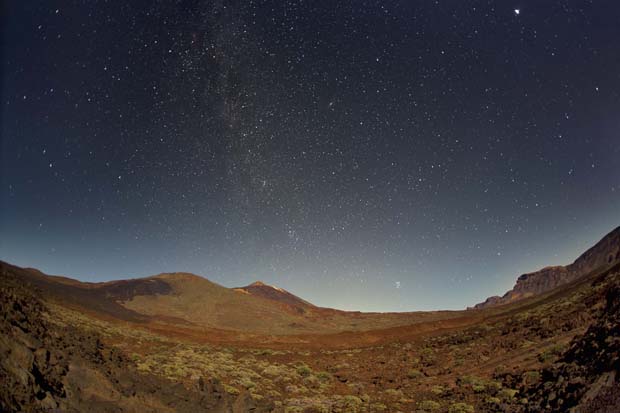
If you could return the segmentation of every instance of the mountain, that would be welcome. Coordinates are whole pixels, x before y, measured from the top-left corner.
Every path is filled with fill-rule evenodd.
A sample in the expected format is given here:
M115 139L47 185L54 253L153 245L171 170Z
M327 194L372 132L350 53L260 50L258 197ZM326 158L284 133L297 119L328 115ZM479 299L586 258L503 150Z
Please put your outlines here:
M237 290L224 287L200 276L184 273L166 273L149 278L164 283L170 289L164 294L147 294L135 295L121 304L126 308L155 318L170 316L182 319L196 326L247 332L255 332L280 334L291 330L304 331L307 325L313 325L312 314L304 314L292 306L266 298L260 295L241 293Z
M565 266L554 266L546 267L538 271L519 276L513 289L507 292L502 296L492 296L473 307L477 309L491 307L510 303L547 292L553 289L581 278L595 271L611 267L620 261L620 226L604 236L599 242L576 259L572 264Z
M83 282L62 276L47 275L37 270L17 267L0 261L0 270L12 273L39 289L41 294L48 301L102 318L138 323L146 327L173 334L188 335L203 334L208 330L213 341L233 340L258 334L278 336L290 336L298 334L333 334L346 332L375 330L459 318L463 312L448 311L394 313L370 313L350 312L318 307L282 289L259 282L240 288L227 288L200 276L188 273L167 273L141 278L95 283Z
M266 284L260 281L257 281L244 287L235 288L234 290L240 292L286 304L293 306L301 311L302 311L307 307L315 307L314 305L300 298L281 288Z

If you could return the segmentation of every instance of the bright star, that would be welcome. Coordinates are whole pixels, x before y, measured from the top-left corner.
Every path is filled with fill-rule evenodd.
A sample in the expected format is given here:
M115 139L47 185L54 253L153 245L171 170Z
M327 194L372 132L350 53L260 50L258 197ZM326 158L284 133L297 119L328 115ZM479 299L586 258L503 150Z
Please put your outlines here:
M520 13L520 9L514 9L514 13L517 15L521 14Z

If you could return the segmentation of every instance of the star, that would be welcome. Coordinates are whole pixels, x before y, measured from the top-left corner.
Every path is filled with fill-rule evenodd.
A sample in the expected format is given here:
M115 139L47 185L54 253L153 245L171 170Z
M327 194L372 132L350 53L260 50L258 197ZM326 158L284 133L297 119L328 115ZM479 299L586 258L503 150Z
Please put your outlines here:
M475 12L454 14L453 4L435 1L433 7L411 8L403 1L392 4L389 16L416 23L391 25L367 47L367 22L387 23L384 11L354 6L322 9L318 4L296 7L284 14L245 1L236 13L224 13L220 6L201 6L201 12L156 4L146 14L135 4L129 13L99 5L73 7L15 4L17 22L7 26L7 40L21 44L7 51L7 81L3 96L3 144L9 144L0 175L11 174L11 184L0 185L2 219L17 223L2 229L13 241L1 258L40 262L44 269L77 275L116 277L121 273L149 274L164 265L214 273L226 286L236 286L242 274L257 272L259 277L282 277L303 296L309 284L321 304L333 306L362 304L360 311L470 306L478 286L499 274L514 281L509 259L527 255L541 263L556 247L532 248L548 239L551 229L576 241L590 220L618 225L608 207L620 202L620 187L611 177L620 176L620 165L613 156L620 150L612 125L620 87L620 61L605 51L606 40L620 36L620 1L604 7L565 8L561 19L549 19L548 13L527 13L528 3L518 0L498 8L494 1L477 2ZM352 303L343 303L332 288L368 266L360 292L372 297L377 288L392 291L375 302L352 297ZM102 233L102 246L82 255L65 248L53 260L40 252L80 237L86 244ZM442 301L430 299L426 289L442 287L443 276L471 284L471 289L442 294ZM456 42L435 40L452 38L454 27L452 15L473 32ZM45 237L16 225L29 214L28 222L45 224ZM157 260L113 260L118 247L131 256L153 255ZM318 29L312 32L288 29L298 19ZM500 14L502 21L491 30L480 30L488 18ZM58 49L76 50L71 55L48 53L51 35ZM86 25L58 23L68 14ZM594 194L600 202L586 206L581 200ZM54 208L40 208L36 201L45 198ZM34 32L24 37L19 28L31 26ZM118 41L134 32L141 33L135 40ZM92 49L91 40L112 46ZM106 21L118 22L111 31ZM481 43L490 53L479 53ZM180 246L170 251L170 240Z

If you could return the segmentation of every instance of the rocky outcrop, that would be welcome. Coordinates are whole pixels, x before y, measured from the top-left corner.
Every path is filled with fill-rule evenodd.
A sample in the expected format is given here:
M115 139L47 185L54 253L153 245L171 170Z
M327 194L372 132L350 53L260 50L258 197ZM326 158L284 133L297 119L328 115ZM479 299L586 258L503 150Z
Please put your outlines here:
M521 275L518 279L513 289L502 296L492 296L473 307L477 309L512 303L519 300L541 294L585 276L597 270L604 270L620 262L620 226L602 238L596 245L585 252L571 264L566 266L557 266L547 267L535 272Z

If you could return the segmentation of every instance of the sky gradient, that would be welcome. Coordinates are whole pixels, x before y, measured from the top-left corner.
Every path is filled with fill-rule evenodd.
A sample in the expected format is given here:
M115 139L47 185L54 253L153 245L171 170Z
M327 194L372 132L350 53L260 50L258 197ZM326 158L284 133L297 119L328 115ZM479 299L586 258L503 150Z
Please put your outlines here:
M51 1L3 2L2 25L0 260L88 281L137 277L172 271L194 272L230 288L260 280L286 289L318 305L354 310L395 311L463 308L510 289L519 274L554 264L567 264L620 223L620 4L616 1L356 1L224 2L194 1L159 2Z

